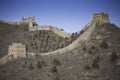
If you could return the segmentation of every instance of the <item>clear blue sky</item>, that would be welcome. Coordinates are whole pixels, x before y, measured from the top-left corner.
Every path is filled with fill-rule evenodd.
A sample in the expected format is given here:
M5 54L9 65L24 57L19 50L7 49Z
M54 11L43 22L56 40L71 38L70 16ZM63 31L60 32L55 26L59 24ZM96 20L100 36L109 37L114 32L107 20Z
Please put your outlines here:
M62 28L67 32L73 32L80 31L92 18L93 13L98 12L96 13L102 12L109 13L110 19L111 22L116 24L116 25L120 26L120 0L0 0L0 19L12 21L20 21L22 16L27 17L31 16L35 16L36 18L37 23L40 25L52 25L57 27Z

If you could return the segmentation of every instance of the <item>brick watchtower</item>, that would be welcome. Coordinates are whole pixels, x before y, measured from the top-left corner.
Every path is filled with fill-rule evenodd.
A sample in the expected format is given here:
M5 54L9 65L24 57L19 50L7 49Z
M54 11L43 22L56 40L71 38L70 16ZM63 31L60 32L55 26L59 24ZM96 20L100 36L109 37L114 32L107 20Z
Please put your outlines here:
M93 18L93 20L99 20L100 22L109 23L110 23L109 19L109 15L102 12L100 13L94 13Z

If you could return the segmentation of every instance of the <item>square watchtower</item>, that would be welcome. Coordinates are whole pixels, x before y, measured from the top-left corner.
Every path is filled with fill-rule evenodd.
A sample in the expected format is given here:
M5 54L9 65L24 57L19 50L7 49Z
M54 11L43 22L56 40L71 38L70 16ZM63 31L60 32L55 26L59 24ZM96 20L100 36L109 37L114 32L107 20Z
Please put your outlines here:
M93 20L97 20L101 22L109 23L110 22L109 19L109 15L105 13L101 12L102 13L94 13L93 16Z
M19 58L17 57L22 58L26 58L26 49L25 45L24 45L21 43L13 43L13 44L9 46L8 53L8 55L13 55L13 58Z

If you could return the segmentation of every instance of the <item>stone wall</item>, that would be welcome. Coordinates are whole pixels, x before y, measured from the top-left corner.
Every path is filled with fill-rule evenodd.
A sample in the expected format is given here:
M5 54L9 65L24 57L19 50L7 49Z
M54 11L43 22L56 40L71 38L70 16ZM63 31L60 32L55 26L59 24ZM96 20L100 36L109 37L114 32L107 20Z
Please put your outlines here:
M38 26L38 30L51 30L51 26Z
M12 25L20 25L20 22L14 22L10 21L0 20L0 22L6 23Z
M82 33L80 37L79 35L79 38L75 40L72 44L68 45L68 46L61 49L56 50L51 52L43 53L33 53L27 52L27 56L25 57L32 58L36 58L36 56L40 56L53 55L62 54L70 52L76 48L82 46L84 46L82 45L88 41L86 40L89 40L91 34L94 32L96 24L98 21L99 20L94 20L90 22L85 26L85 29L83 33L83 35ZM0 64L3 64L10 60L12 60L13 57L14 59L14 54L8 53L9 54L1 59L0 60ZM13 44L14 46L17 44Z
M70 34L65 32L55 27L51 27L51 31L52 31L56 34L64 38L67 37L68 38L72 35Z
M39 26L38 28L38 26L33 26L35 27L29 27L29 31L38 31Z
M35 17L33 16L34 17L30 17L26 18L22 17L22 20L18 22L7 21L5 20L0 20L0 22L9 23L7 24L16 25L20 25L22 23L31 23L29 22L35 23Z
M13 60L13 55L6 55L6 56L0 59L0 65L4 64L9 61Z
M56 27L48 26L49 25L39 26L32 26L31 22L30 24L29 22L29 30L32 31L45 30L49 30L60 36L64 38L67 37L68 38L72 35L70 34L65 32Z
M61 49L56 50L51 52L43 53L32 53L32 57L33 55L35 58L36 54L38 57L38 55L42 56L49 55L53 55L54 53L54 55L66 53L70 52L76 48L82 46L86 41L87 43L87 41L90 37L90 35L94 32L96 24L98 20L94 21L94 20L90 22L89 23L89 24L84 27L87 27L86 31L85 29L84 32L85 33L81 34L82 35L71 44L66 47L65 47ZM31 55L29 52L27 55Z

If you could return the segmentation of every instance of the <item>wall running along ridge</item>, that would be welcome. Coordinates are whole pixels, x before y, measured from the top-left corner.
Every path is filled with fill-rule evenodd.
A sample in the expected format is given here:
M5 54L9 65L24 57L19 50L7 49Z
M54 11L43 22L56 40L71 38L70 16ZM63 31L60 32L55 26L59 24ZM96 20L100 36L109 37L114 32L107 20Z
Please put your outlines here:
M90 21L85 27L84 30L85 30L83 34L80 35L78 39L77 39L72 43L66 47L65 47L61 49L56 50L51 52L43 53L29 53L28 51L27 55L30 55L27 57L32 57L30 56L35 57L36 57L36 55L44 56L49 55L55 55L64 53L69 52L80 46L82 46L86 41L87 43L87 41L92 33L94 32L97 21L98 20L92 20L94 21Z

